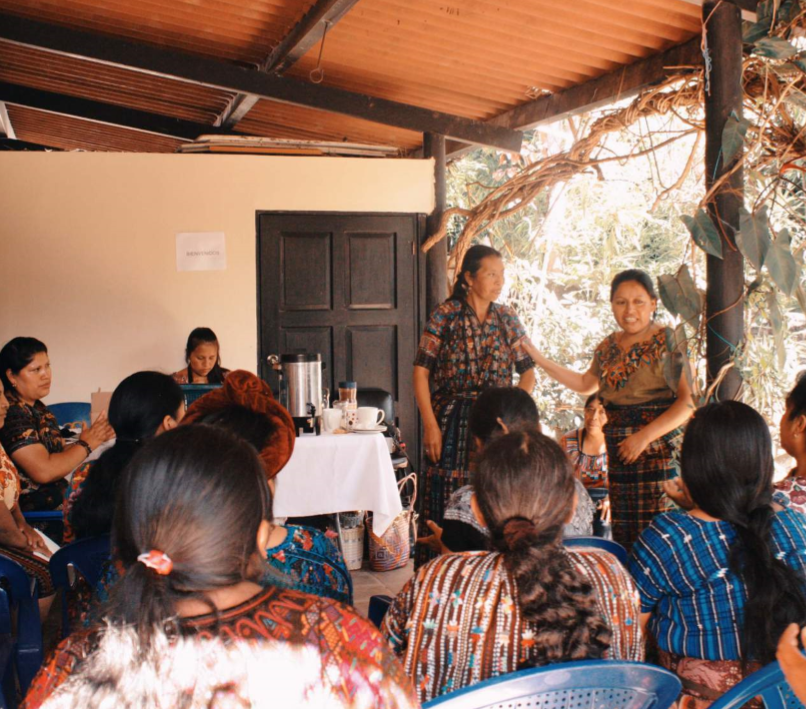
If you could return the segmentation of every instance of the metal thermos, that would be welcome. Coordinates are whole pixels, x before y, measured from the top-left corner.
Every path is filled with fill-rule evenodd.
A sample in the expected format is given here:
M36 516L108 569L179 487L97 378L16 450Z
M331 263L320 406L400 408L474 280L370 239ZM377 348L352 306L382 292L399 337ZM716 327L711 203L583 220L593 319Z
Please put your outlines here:
M319 434L321 430L321 419L323 407L324 393L322 385L322 371L323 365L320 353L298 353L294 354L269 355L268 363L279 373L279 401L288 410L294 421L296 431L298 436L302 434Z

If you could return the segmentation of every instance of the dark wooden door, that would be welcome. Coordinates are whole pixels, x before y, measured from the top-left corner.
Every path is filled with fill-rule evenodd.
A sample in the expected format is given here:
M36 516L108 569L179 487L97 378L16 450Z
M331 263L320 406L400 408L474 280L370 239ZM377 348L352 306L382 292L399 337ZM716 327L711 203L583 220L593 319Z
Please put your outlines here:
M356 380L360 388L375 387L390 391L395 398L399 424L410 450L419 450L419 428L411 379L412 365L419 336L419 294L418 217L414 215L318 214L308 213L259 213L258 277L259 281L259 331L261 375L277 390L277 378L265 362L268 355L300 351L319 352L326 364L323 380L335 394L339 380Z

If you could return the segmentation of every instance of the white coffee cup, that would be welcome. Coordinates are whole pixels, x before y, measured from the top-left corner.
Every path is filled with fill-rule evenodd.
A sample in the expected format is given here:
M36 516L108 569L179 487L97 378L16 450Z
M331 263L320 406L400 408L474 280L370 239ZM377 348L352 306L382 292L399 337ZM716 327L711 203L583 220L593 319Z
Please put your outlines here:
M356 427L363 429L370 429L378 427L384 421L384 414L383 410L373 407L359 407L357 410Z
M322 413L322 419L325 432L332 432L342 426L343 420L343 412L339 409L325 409Z

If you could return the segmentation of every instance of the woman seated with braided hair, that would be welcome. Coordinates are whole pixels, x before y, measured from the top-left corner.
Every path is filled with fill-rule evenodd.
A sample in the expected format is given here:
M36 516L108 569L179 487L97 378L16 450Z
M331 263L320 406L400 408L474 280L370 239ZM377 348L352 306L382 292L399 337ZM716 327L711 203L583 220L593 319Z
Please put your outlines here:
M640 591L642 618L659 649L660 664L677 673L684 685L679 709L703 709L753 670L775 659L776 646L781 633L792 623L806 623L806 515L773 504L773 462L769 426L752 407L732 400L703 406L688 423L682 446L680 492L674 499L690 509L657 515L633 546L629 568Z
M482 452L472 478L478 512L489 531L493 551L444 554L419 569L391 605L381 628L413 681L421 703L479 681L526 667L573 660L613 657L608 648L624 647L620 659L643 660L643 649L638 618L637 595L626 571L611 554L593 549L570 550L562 547L562 528L573 512L575 488L570 462L558 444L535 430L506 434L492 441ZM602 582L600 567L607 567L615 586Z
M225 429L239 436L257 450L271 491L274 491L275 477L284 467L292 454L296 438L292 418L286 409L274 399L270 386L254 374L237 369L227 376L222 387L202 396L190 405L182 425L186 425L200 422ZM349 574L341 554L333 540L317 529L300 525L272 525L268 543L268 562L274 573L265 575L265 583L280 584L306 592L347 603L352 603L349 585Z
M149 662L163 671L182 639L221 640L227 646L247 640L258 645L313 653L321 684L308 698L314 706L348 706L354 709L403 709L417 705L409 681L377 629L343 604L295 590L258 584L264 572L273 503L263 469L254 450L240 438L219 428L198 425L173 429L149 442L133 457L120 484L120 499L126 502L116 507L112 541L126 570L112 591L104 613L105 625L77 631L61 643L35 677L23 704L24 709L40 708L51 696L58 707L63 684L67 694L74 685L70 678L102 671L101 681L108 690L119 681L121 701L91 701L84 695L63 707L155 706L137 699L144 689L142 665ZM301 706L273 686L259 703L220 700L239 679L231 674L231 662L199 663L180 663L170 678L189 694L166 685L165 696L181 696L181 702L169 706L190 706L194 686L208 687L211 693L202 706ZM263 682L270 671L252 662L246 682L253 686ZM119 631L130 629L129 650L120 652ZM287 675L286 682L296 681L297 675Z

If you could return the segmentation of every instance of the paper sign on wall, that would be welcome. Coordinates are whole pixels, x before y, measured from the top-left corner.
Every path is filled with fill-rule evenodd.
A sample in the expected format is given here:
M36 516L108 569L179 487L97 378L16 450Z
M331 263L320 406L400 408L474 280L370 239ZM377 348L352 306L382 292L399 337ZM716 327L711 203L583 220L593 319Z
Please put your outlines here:
M176 233L176 251L177 271L226 270L226 251L225 234L221 232L196 232L194 233Z

